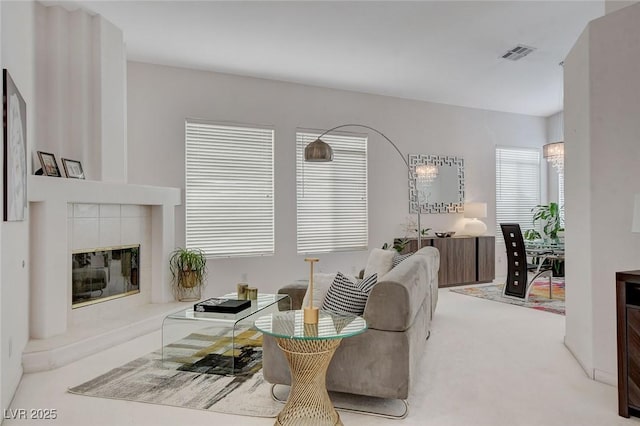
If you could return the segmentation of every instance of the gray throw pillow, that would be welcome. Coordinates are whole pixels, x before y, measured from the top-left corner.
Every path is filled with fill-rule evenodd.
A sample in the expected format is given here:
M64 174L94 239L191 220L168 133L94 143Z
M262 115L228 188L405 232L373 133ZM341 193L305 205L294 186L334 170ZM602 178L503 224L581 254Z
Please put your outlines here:
M377 282L377 274L373 274L360 281L354 282L342 274L339 271L329 289L322 305L322 309L338 313L347 313L357 315L362 315L364 311L369 294Z

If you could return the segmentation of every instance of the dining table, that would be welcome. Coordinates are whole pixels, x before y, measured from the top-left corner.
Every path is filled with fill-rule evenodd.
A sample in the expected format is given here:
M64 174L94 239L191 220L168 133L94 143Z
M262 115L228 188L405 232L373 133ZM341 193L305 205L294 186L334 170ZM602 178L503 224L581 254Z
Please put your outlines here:
M536 277L546 270L549 270L553 274L559 271L561 263L565 261L565 249L563 240L556 241L552 240L525 240L525 250L527 254L527 257L531 258L533 264L537 265L535 272ZM552 298L552 292L551 277L550 275L549 290L549 297Z

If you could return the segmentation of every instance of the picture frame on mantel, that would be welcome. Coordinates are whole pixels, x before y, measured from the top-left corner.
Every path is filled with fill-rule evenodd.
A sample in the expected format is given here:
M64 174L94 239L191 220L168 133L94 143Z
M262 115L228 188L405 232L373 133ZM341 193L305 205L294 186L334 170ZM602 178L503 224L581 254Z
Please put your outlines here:
M46 176L58 177L62 177L61 173L55 158L54 154L41 151L37 151L37 154L40 161L41 165L42 174Z
M80 161L63 158L61 158L66 177L69 178L81 179L85 179L85 177L82 166Z
M4 221L25 221L27 205L27 161L26 148L27 144L26 109L26 104L18 89L7 70L3 68L3 132L4 142L3 151L4 155L3 174L4 181L3 192L4 201L3 216Z

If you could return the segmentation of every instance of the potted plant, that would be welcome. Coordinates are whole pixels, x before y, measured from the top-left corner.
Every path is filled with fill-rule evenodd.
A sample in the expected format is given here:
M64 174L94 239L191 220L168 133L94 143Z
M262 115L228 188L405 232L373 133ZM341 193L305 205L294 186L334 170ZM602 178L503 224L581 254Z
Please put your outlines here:
M554 242L558 242L559 238L558 233L565 230L561 225L560 216L560 208L557 203L552 202L547 205L538 205L532 209L533 214L533 220L534 226L537 221L544 220L543 233Z
M394 239L393 245L386 243L383 244L382 249L386 250L391 248L395 249L398 253L402 253L407 246L409 245L410 241L409 239L403 238L402 239L396 238L398 239Z
M200 249L178 248L171 253L169 261L169 265L172 276L173 288L174 294L179 301L191 301L200 299L201 289L204 284L207 271L205 253Z

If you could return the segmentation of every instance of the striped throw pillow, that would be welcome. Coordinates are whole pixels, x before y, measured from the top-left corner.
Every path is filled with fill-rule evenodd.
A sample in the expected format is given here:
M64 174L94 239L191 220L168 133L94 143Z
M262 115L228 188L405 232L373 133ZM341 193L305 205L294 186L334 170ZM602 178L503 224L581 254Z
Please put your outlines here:
M377 274L375 273L360 281L353 282L341 273L338 272L327 293L322 305L322 309L338 313L347 313L357 315L362 315L364 311L370 292L377 282Z
M407 254L394 256L392 264L392 268L394 268L398 265L403 261L413 255L413 253L409 253Z

